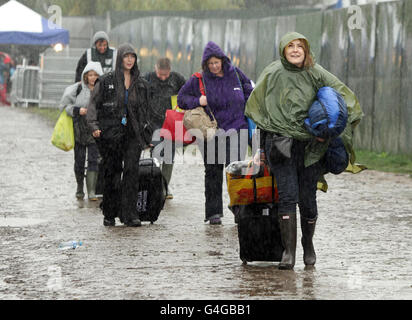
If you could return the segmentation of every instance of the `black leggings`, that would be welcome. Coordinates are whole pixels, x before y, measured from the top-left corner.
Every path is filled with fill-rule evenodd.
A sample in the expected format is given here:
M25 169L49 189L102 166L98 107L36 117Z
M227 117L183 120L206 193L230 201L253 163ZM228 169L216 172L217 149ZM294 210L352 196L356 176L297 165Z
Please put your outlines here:
M138 182L139 166L139 161L142 149L141 149L135 136L126 134L124 137L117 141L104 140L98 139L99 150L101 154L104 173L104 186L102 207L103 215L107 218L112 218L119 217L122 223L127 223L139 217L136 208L137 197L139 184Z

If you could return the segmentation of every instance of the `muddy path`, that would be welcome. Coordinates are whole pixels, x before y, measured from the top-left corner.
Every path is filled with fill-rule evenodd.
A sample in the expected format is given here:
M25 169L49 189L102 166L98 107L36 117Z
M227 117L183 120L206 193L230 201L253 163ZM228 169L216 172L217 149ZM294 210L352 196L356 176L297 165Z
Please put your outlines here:
M141 228L127 228L119 224L113 228L104 228L98 202L76 201L73 168L73 151L66 153L50 145L52 126L39 117L16 108L0 107L0 238L2 244L0 254L0 299L264 299L412 299L412 180L409 176L383 173L368 170L356 175L344 173L338 176L328 175L329 193L318 193L319 217L314 242L318 257L315 269L305 270L302 258L302 249L298 240L296 265L294 271L279 271L276 263L251 263L245 266L239 258L237 231L231 212L225 209L222 226L211 226L203 222L204 202L203 165L175 165L171 185L175 199L168 200L157 222L152 225L145 223ZM76 250L62 251L58 249L59 242L80 239L84 245ZM225 195L225 206L229 203Z

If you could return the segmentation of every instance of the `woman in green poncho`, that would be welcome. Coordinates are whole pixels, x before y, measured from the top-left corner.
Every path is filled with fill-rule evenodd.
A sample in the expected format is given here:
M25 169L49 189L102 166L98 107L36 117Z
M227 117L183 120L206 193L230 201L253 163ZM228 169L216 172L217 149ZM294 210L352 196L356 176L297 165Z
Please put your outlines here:
M279 265L279 269L292 269L295 263L296 243L296 204L298 204L301 217L302 241L305 265L315 265L316 257L312 240L318 215L316 199L317 183L325 172L321 160L327 149L329 141L314 137L305 129L304 120L308 115L308 111L316 96L318 89L325 86L332 87L340 93L347 104L348 114L347 126L341 136L349 157L350 166L354 164L355 157L352 145L352 135L354 127L358 124L363 115L357 99L352 91L333 75L316 63L310 50L310 46L305 36L295 32L286 34L280 41L279 49L280 59L267 66L263 71L246 105L245 114L255 121L261 133L261 153L268 161L277 183L279 198L278 210L281 236L284 249L282 259Z

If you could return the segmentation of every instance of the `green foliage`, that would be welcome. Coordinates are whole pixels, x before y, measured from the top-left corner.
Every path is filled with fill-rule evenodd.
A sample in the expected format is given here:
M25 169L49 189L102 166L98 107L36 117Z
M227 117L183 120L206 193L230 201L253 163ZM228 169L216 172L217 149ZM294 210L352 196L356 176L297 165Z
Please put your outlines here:
M62 9L63 16L75 16L102 15L109 11L130 11L159 10L169 10L173 11L180 10L192 10L231 9L243 7L244 0L115 0L117 1L109 0L44 0L50 5L59 5Z

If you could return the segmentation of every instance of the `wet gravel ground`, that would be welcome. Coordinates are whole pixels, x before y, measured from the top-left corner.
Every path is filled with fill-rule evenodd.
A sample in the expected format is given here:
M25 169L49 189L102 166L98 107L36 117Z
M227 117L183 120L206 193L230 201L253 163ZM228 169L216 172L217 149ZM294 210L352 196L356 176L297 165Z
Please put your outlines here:
M102 226L102 216L97 202L75 200L75 181L73 171L73 151L66 153L51 145L50 140L53 127L38 116L17 108L0 107L0 237L1 241L0 262L0 299L226 299L412 299L412 180L409 176L384 173L368 170L356 175L344 173L338 176L328 175L329 190L326 194L318 192L319 216L314 242L318 257L316 267L305 271L300 243L300 228L298 234L297 262L294 271L277 270L277 263L257 262L242 265L239 255L237 229L230 211L226 209L222 226L212 226L204 223L203 164L175 165L171 186L174 196L174 200L168 200L159 220L152 225L145 223L139 228L128 228L120 225L110 228ZM57 248L61 241L82 240L84 245L78 249L62 251ZM225 194L225 207L229 200Z

